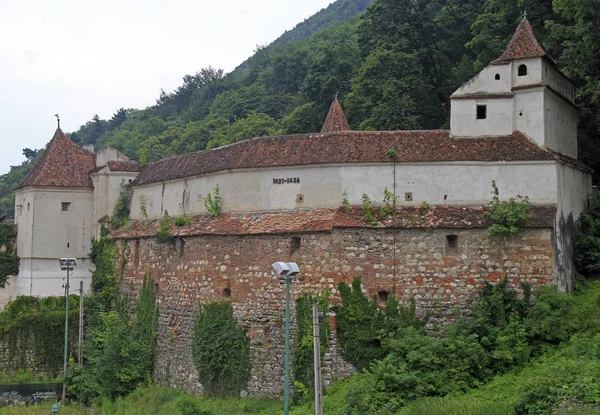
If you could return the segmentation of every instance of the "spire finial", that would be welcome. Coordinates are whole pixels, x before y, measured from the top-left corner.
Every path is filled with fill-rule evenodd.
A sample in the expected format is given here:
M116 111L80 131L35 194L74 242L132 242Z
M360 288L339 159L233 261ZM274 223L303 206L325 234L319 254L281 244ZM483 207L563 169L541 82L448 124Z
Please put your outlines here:
M55 117L57 118L58 127L60 130L60 120L58 112L56 115L55 113Z
M525 9L523 15L523 20L526 20L527 18L527 14Z

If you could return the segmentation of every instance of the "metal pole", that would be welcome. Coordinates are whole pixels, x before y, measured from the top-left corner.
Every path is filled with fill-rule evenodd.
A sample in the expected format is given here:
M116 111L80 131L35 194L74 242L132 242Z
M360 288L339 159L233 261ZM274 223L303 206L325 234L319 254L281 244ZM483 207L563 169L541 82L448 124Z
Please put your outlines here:
M63 383L62 402L63 406L66 402L66 379L68 367L68 336L69 314L69 279L70 275L69 272L71 268L67 267L67 279L65 289L65 311L65 325L64 348L64 375L65 377Z
M321 374L320 347L319 318L318 302L313 303L313 336L314 344L313 342L314 354L314 378L315 400L315 415L323 415L322 388Z
M83 343L83 307L84 303L83 294L83 281L80 281L80 295L79 299L80 303L79 318L79 348L78 363L82 365Z
M284 390L284 415L288 415L289 409L289 365L290 343L289 339L290 335L290 282L291 278L287 275L285 276L286 284L286 320L285 355L285 367Z

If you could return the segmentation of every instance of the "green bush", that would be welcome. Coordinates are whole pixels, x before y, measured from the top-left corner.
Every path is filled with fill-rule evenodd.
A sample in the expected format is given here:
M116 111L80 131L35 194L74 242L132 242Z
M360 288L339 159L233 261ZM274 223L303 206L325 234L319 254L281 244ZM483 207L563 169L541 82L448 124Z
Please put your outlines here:
M195 365L198 372L199 380L203 387L205 394L209 396L238 396L241 390L245 388L250 375L251 365L250 340L246 335L246 329L240 325L233 316L233 308L229 302L213 302L205 305L201 304L195 323L192 345L192 352Z
M155 236L158 243L162 243L166 244L174 242L174 235L170 232L171 220L167 210L165 210L162 218L159 222L160 226L160 230L156 232Z
M0 247L4 246L4 252L0 252L0 288L4 288L10 275L17 275L19 270L19 259L13 246L13 241L16 236L14 233L12 224L0 223Z
M351 387L348 393L348 405L352 413L386 414L395 412L409 401L426 396L439 396L465 391L478 385L489 378L488 357L485 351L477 341L476 336L457 336L448 338L434 339L413 328L407 328L400 333L399 338L390 342L390 351L387 357L380 361L374 363L369 373L363 376L360 382Z
M582 213L579 220L580 232L575 244L575 262L578 272L589 278L597 278L600 274L600 196L597 196L590 200L590 207L586 212Z
M530 222L533 218L533 214L531 211L531 204L527 196L523 197L520 195L513 197L506 201L499 198L499 190L495 181L492 181L493 193L492 201L488 204L488 209L484 212L485 216L492 220L492 224L489 228L489 232L491 237L500 236L510 236L520 231L522 227Z

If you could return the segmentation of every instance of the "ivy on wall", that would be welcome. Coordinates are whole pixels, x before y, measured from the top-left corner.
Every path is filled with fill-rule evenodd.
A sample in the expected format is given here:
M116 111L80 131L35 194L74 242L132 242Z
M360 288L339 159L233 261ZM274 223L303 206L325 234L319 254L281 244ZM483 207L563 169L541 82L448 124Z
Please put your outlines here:
M324 316L327 309L327 301L325 297L319 296L315 296L305 293L296 300L296 328L293 341L293 348L294 352L292 362L292 370L294 378L295 389L294 390L293 401L298 403L305 399L314 396L314 350L312 306L314 302L318 302L319 310ZM320 346L320 353L322 358L329 346L329 336L330 328L326 317L325 316L319 326Z
M205 394L211 396L238 396L241 390L245 388L250 377L251 364L250 340L246 335L246 331L233 316L233 309L231 304L227 302L213 302L209 304L201 304L199 312L196 318L192 343L192 351L194 362L198 372L199 380L203 387Z
M13 226L9 224L0 223L0 287L4 288L7 282L9 276L18 274L19 266L19 258L16 254L13 244L14 239L16 236L13 230Z
M42 372L49 374L54 377L61 373L64 353L65 297L51 297L40 299L36 297L18 296L14 301L10 302L0 314L0 343L4 344L7 349L6 360L2 362L4 366L3 370L10 373L15 373L20 370ZM79 306L79 297L75 295L69 295L69 327L70 349L73 353L77 341Z

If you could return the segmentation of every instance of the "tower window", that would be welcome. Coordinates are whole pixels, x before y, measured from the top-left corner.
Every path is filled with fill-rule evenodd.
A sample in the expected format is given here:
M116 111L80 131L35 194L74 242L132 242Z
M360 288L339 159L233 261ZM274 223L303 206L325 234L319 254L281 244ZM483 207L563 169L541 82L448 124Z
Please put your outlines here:
M500 80L500 74L496 73L495 76L495 80Z
M487 106L485 105L477 105L476 110L476 118L479 119L486 119L487 117Z
M61 204L61 208L62 212L66 212L70 210L70 202L62 202Z
M224 288L223 291L223 297L227 298L231 297L232 292L230 288Z
M527 74L527 66L523 64L518 67L518 76L526 76Z

